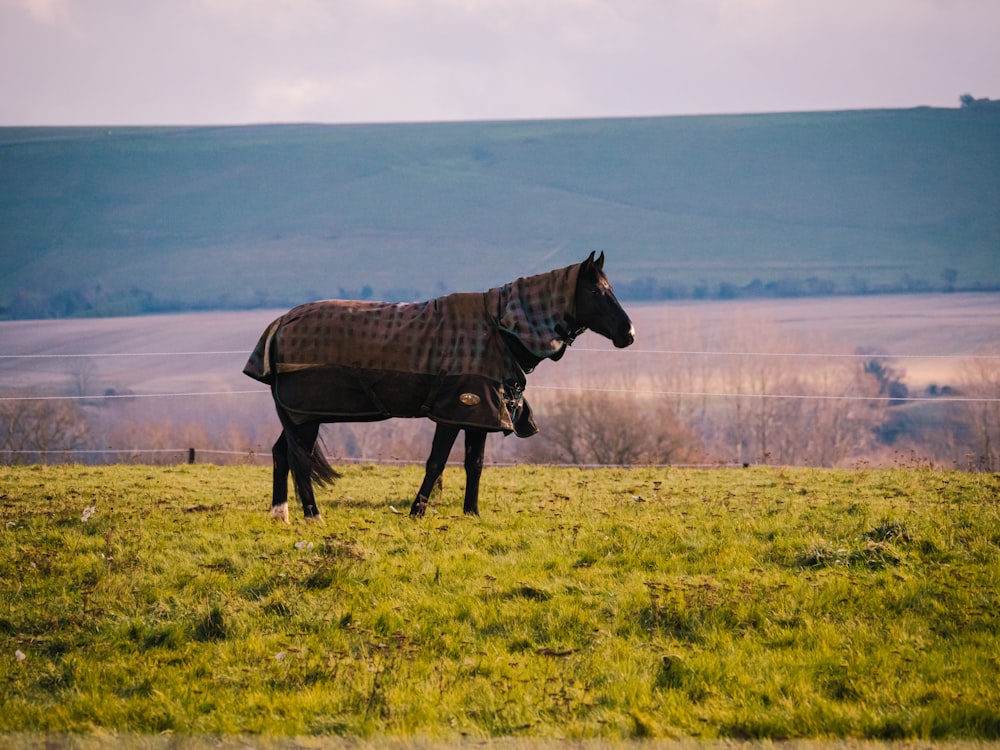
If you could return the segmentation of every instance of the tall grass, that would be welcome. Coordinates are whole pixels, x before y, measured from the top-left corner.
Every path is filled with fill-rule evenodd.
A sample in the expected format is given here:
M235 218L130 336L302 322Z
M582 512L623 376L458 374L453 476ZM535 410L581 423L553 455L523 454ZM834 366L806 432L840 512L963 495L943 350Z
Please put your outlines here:
M266 517L269 471L251 467L0 467L0 732L333 735L360 738L630 738L635 737L1000 739L1000 479L995 475L922 470L583 470L530 467L490 470L484 475L481 519L461 517L461 475L454 473L426 519L414 521L404 514L419 478L418 468L345 467L343 480L320 501L325 524L277 526Z

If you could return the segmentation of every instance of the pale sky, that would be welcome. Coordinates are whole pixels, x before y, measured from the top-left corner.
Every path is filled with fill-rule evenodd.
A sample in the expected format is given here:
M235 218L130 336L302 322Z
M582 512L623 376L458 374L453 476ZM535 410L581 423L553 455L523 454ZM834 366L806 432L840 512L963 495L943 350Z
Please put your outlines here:
M0 0L0 125L152 125L293 122L354 123L669 115L957 106L960 94L1000 99L1000 0Z

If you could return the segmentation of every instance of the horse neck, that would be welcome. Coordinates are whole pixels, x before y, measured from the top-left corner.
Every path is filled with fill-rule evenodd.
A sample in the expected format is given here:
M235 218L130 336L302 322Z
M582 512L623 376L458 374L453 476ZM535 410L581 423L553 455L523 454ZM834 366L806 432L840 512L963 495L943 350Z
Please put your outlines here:
M521 366L528 372L543 359L560 359L572 332L570 310L575 300L575 276L570 283L568 268L543 274L522 278L490 292L496 296L497 324L501 331L507 331L508 346Z
M520 368L526 373L531 373L543 359L532 354L520 341L516 336L507 331L501 329L501 334L505 344Z

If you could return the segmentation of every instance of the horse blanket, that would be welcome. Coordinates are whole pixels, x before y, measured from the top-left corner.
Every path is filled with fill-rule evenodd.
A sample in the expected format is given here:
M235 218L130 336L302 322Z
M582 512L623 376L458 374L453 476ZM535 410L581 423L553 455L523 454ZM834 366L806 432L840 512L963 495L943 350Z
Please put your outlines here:
M529 435L537 431L524 398L525 371L506 340L513 337L534 361L560 358L572 329L578 264L539 275L526 277L482 293L456 293L417 303L396 303L330 300L302 304L272 322L261 336L244 369L245 374L271 386L276 403L298 423L315 419L326 421L372 421L396 417L426 417L442 423Z

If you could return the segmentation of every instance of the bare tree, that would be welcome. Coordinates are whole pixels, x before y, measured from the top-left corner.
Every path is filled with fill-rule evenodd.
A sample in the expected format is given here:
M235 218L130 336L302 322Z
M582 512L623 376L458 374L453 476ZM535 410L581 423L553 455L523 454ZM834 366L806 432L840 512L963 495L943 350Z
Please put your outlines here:
M995 358L1000 356L1000 349L991 349L978 352L979 356L965 360L961 363L961 391L968 398L985 400L964 402L962 410L970 432L970 449L975 457L973 465L988 471L1000 471L1000 371Z
M37 398L27 394L0 401L0 448L5 452L0 455L0 460L10 463L27 463L44 457L43 452L68 451L84 448L89 444L89 423L82 411L73 400L50 398Z
M530 441L530 449L525 452L530 460L581 465L658 465L685 461L698 452L699 442L692 432L677 421L670 406L665 400L637 393L607 393L583 390L565 393L541 403L535 411L542 435Z
M885 400L879 400L881 386L877 378L858 360L821 360L809 374L811 400L806 400L804 420L800 427L802 463L817 466L835 466L850 458L860 458L875 448L875 430L884 420L887 407Z
M674 311L667 307L660 326L656 328L649 346L664 353L655 362L655 366L648 375L654 388L663 394L665 404L679 423L705 425L710 411L710 392L717 383L716 369L712 364L713 357L709 351L713 345L709 340L703 324L696 318L682 311Z
M744 315L734 324L720 348L734 353L727 363L721 363L724 389L734 395L729 401L730 407L729 433L737 462L768 461L775 460L774 451L781 445L775 434L794 406L774 396L796 390L791 384L795 382L800 361L793 356L785 357L774 356L780 354L793 354L799 350L794 339L783 333L772 319Z
M833 466L864 453L874 443L874 429L884 418L886 402L878 400L880 380L857 359L817 356L826 353L836 355L846 353L835 342L812 335L807 347L796 337L784 332L774 321L757 317L735 319L726 339L715 344L719 351L733 354L717 358L718 366L713 387L719 392L732 394L706 420L718 423L709 442L720 456L742 463L758 461L796 465Z
M92 391L97 381L98 369L93 358L89 357L74 357L67 362L66 371L69 376L73 395L80 396L90 396L95 395Z

